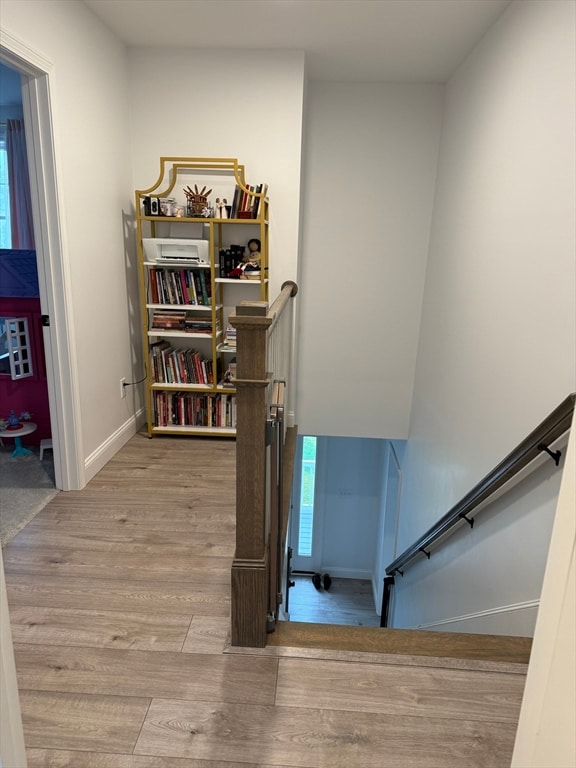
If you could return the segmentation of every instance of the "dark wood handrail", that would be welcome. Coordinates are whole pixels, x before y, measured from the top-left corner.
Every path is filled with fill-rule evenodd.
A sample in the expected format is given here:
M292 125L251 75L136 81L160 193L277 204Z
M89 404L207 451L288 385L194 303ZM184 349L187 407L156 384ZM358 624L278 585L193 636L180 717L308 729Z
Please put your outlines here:
M268 317L273 319L274 323L279 315L280 316L285 306L290 298L294 298L298 292L298 285L293 281L289 280L282 283L281 292L272 304L268 312Z
M472 523L468 516L474 509L508 482L511 478L522 470L570 428L575 405L576 394L572 393L505 458L487 475L460 501L433 526L398 557L385 570L389 576L399 573L412 561L426 553L432 543L448 532L451 528L465 520Z

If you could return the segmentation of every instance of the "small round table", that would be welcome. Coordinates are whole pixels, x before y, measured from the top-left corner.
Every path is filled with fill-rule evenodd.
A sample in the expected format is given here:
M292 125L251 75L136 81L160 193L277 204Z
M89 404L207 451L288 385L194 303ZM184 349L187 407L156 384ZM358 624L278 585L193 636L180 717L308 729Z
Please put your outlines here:
M12 458L32 454L33 452L27 449L22 446L21 438L26 435L33 433L37 428L37 424L29 421L21 423L18 428L0 430L0 437L5 438L14 438L15 442L15 448L11 455Z

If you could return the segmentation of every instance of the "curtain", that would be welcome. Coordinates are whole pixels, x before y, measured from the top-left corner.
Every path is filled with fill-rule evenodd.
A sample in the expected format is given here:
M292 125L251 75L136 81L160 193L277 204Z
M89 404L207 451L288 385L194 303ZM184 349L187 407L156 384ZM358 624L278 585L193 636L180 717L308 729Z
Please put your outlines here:
M10 199L12 248L33 250L35 247L33 229L32 211L25 135L23 120L9 119L6 126L6 144Z

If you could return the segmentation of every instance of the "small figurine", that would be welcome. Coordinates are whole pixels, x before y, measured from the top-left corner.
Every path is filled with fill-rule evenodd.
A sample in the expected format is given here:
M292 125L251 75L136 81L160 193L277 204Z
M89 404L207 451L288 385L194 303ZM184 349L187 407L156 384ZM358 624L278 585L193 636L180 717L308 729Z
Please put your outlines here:
M243 261L248 264L257 265L260 269L260 263L261 253L260 255L261 244L260 240L254 238L249 240L247 246L247 250L244 256Z
M242 263L235 268L228 277L243 279L250 279L259 280L261 276L261 269L260 260L261 256L260 251L261 245L260 240L254 238L248 241L247 249L243 257Z
M227 203L227 199L216 198L215 211L215 218L224 219L228 219Z

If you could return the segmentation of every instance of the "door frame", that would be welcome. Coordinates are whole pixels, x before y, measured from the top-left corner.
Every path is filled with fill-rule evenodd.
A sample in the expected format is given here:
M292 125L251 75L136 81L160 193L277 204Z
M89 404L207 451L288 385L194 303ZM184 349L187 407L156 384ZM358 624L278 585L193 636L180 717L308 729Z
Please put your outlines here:
M41 54L2 29L0 36L0 60L20 72L22 77L22 98L29 169L41 312L49 317L50 326L43 328L56 487L61 490L79 490L86 485L84 461L80 450L81 416L77 376L77 360L74 337L71 328L72 307L68 259L64 258L66 251L63 221L63 195L58 182L58 170L54 145L54 105L51 98L51 85L54 75L54 65Z
M381 543L382 547L382 555L386 566L396 558L397 554L398 532L401 494L402 492L402 470L393 443L387 440L386 483L386 487L384 503L385 507L384 526L384 535ZM392 554L384 556L386 547L385 546L387 538L393 539L390 549ZM390 482L392 472L394 472L396 484L396 493L392 495L393 487Z
M386 566L395 559L397 550L399 519L403 477L400 463L392 441L386 440L384 451L382 482L382 507L381 520L379 528L378 546L372 587L377 614L381 614L384 585L385 571ZM393 487L390 482L390 473L394 470L396 481L396 493L392 495ZM393 615L393 604L390 605L389 616ZM393 551L392 557L386 549ZM392 601L395 593L392 590Z

